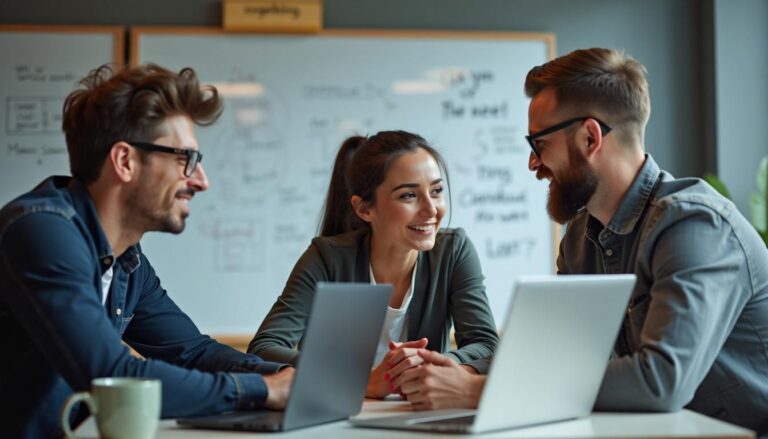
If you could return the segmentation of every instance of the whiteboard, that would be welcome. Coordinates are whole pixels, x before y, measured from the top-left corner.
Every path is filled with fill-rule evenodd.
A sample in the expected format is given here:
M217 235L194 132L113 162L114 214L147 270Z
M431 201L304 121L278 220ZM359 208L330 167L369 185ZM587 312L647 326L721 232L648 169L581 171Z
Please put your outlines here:
M61 129L62 110L64 99L75 87L76 83L92 69L106 63L124 64L124 29L119 27L0 25L0 120L2 124L0 133L0 206L32 188L49 175L70 175L65 139Z
M515 275L553 272L553 229L545 209L547 187L527 170L529 148L526 142L528 101L522 89L527 70L550 59L552 35L458 33L332 32L311 36L227 34L215 31L138 28L132 34L132 62L154 62L175 70L190 66L197 71L203 83L214 83L224 95L225 111L215 126L196 130L211 190L195 197L183 237L148 233L141 243L170 294L205 332L220 334L253 334L281 291L295 262L316 234L334 156L341 141L351 134L372 134L382 130L401 129L421 134L444 155L449 170L451 198L449 227L464 227L476 246L483 265L488 295L497 323L501 326Z

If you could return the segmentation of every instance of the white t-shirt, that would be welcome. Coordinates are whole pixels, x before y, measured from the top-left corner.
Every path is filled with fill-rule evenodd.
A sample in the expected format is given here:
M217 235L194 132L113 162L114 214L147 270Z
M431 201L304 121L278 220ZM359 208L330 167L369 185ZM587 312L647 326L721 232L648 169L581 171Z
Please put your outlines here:
M412 297L416 274L416 266L414 266L411 283L404 297L400 308L396 309L388 306L384 323L377 348L374 364L376 368L389 350L389 341L403 342L407 340L407 311ZM374 277L373 271L369 264L371 284L376 286L376 281Z
M102 275L102 304L105 305L113 277L113 266L109 266L111 267Z

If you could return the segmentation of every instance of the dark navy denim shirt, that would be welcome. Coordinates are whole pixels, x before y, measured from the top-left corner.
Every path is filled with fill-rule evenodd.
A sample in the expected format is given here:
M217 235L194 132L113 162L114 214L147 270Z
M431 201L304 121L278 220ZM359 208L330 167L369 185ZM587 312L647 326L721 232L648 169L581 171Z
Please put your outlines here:
M114 256L100 224L91 196L81 183L68 177L52 177L0 210L0 348L3 354L0 363L0 437L48 437L59 434L59 412L65 400L74 392L89 389L91 380L98 377L117 376L159 378L162 382L162 416L168 418L262 407L267 395L267 388L260 374L276 372L282 365L264 361L257 356L241 353L202 334L166 293L152 267L138 244L119 256ZM102 275L114 262L114 273L106 305L102 304ZM147 360L133 357L121 341L131 346ZM83 420L82 412L73 421Z

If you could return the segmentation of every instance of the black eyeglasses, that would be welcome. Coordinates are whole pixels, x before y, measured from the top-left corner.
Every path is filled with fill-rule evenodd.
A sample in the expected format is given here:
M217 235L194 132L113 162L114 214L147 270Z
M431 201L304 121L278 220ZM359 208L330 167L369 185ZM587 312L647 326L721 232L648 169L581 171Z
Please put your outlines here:
M597 118L590 116L585 116L583 117L579 117L567 120L552 126L526 136L525 137L537 158L540 158L540 154L535 143L535 139L555 132L568 127L577 122L583 121L587 119L593 119L600 125L602 136L606 135L613 129Z
M197 164L201 162L203 157L202 153L196 150L190 149L176 148L158 145L150 143L140 142L126 142L135 147L146 151L155 152L159 152L185 156L186 158L184 174L188 179L193 175Z

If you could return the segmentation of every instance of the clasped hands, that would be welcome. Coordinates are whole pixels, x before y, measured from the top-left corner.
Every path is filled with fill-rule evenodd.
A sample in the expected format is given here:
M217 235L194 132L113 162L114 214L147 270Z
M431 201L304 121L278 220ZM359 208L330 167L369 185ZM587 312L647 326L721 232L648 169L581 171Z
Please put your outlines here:
M379 365L372 370L365 395L370 398L382 398L392 393L398 393L410 402L414 410L429 410L443 408L476 408L485 382L485 376L477 374L471 366L459 365L449 357L425 349L428 341L425 337L419 340L400 343L390 342L390 349Z

